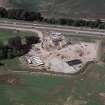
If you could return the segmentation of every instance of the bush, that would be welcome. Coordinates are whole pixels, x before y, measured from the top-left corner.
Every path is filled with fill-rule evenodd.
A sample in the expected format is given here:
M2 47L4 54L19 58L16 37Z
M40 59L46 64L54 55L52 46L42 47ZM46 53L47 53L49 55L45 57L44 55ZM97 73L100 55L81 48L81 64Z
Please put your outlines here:
M27 46L28 45L35 44L40 42L40 38L37 36L27 36L25 37L26 41Z

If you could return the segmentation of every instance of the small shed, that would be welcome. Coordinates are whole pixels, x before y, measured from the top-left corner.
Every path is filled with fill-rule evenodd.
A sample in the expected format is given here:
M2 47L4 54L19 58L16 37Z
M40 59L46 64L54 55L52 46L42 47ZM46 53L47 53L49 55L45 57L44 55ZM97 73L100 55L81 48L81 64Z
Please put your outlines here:
M66 63L71 66L78 65L82 63L83 62L79 59L73 59L75 60L67 61Z

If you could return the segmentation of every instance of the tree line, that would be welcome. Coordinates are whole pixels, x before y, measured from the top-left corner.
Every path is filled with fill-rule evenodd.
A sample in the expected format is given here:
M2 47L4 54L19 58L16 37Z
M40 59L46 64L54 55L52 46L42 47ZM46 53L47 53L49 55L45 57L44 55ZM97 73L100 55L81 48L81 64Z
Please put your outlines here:
M51 18L50 19L46 18L45 20L44 18L44 22L45 22L49 24L53 24L57 25L55 24L62 25L74 26L79 27L87 27L92 28L105 29L105 22L103 22L99 19L98 19L94 21L85 20L79 19L75 20L77 19L73 19L61 18L57 19Z
M7 9L3 7L0 7L0 17L3 18L15 19L19 20L32 21L36 21L34 20L40 21L44 18L41 17L41 14L39 12L27 11L23 9Z
M0 17L2 18L6 18L19 20L32 21L38 21L43 23L44 22L49 24L53 24L66 25L70 26L83 27L88 27L92 28L105 29L105 22L104 22L99 19L98 19L94 21L90 20L76 19L60 18L47 18L43 17L41 13L39 12L28 11L23 9L6 9L2 7L0 7Z
M5 45L3 42L0 42L0 60L5 59L11 59L18 56L21 56L27 53L27 51L28 53L31 48L33 43L34 44L35 44L40 42L40 40L38 36L27 36L25 37L25 41L24 45L22 42L22 38L20 36L16 36L8 39L8 44Z

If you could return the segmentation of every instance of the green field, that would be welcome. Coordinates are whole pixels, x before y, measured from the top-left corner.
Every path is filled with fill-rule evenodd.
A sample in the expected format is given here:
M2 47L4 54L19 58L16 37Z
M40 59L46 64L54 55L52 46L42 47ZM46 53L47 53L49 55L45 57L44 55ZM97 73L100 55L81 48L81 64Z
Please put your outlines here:
M20 8L20 7L23 8L30 10L38 11L36 10L42 11L40 12L44 14L43 15L50 17L65 17L82 18L80 17L85 18L105 18L105 11L104 13L105 7L105 0L30 0L32 1L26 0L9 0L12 5L12 6Z
M80 41L87 42L97 42L95 41L103 38L100 38L92 36L86 36L88 35L84 36L84 34L72 33L67 33L69 34L64 34L64 35L67 39L68 40Z
M2 81L0 78L0 105L104 105L105 99L104 101L105 95L105 82L104 84L105 78L105 65L101 65L91 64L85 73L78 75L66 77L52 76L34 74L26 73L16 73L11 75L15 75L14 77L9 74L7 74L11 76L7 79L9 80L16 79L17 82L13 84L9 84L4 82L2 84L1 80Z
M36 33L28 32L21 31L11 30L0 29L0 43L1 41L4 42L8 40L8 39L12 37L19 36L22 38L24 38L24 36L34 35L38 35Z

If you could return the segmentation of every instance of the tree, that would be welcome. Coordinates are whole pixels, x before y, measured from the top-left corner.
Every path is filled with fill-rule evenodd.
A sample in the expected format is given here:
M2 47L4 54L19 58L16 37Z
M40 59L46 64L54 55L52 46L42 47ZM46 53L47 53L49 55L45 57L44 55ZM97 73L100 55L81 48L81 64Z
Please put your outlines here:
M75 20L72 25L75 26L80 26L78 27L82 26L85 26L85 21L80 19L81 20Z
M40 38L37 36L27 36L25 37L27 45L35 44L40 42Z
M5 18L7 17L8 13L6 9L2 7L0 7L0 17Z
M13 50L13 48L8 48L7 58L10 59L14 57Z
M66 19L62 18L59 19L59 24L63 25L67 24L67 23Z
M72 26L74 22L74 20L72 19L68 19L67 25L68 25Z
M0 41L0 59L3 59L4 54L3 56L3 50L4 46L3 42Z
M3 59L7 59L8 57L8 46L4 46L3 49Z
M19 50L21 47L22 46L21 37L17 36L16 37L10 38L8 41L8 46L12 48L15 48Z
M50 18L50 20L49 18L47 22L50 24L57 24L57 20L54 18Z
M100 23L102 24L99 24L98 28L101 29L105 29L105 23Z

